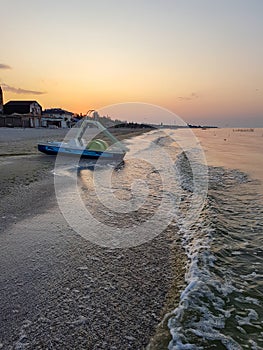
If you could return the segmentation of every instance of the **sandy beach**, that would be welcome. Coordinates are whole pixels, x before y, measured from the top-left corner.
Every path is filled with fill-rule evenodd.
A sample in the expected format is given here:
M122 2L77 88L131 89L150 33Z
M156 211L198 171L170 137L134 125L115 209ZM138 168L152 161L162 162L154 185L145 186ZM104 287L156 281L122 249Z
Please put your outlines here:
M37 140L50 140L64 137L66 130L24 129L8 129L0 128L1 210L0 253L1 276L0 317L0 348L7 349L145 349L156 330L157 326L167 311L172 309L184 280L185 259L181 248L174 238L169 227L163 233L147 244L127 249L112 249L99 247L85 240L71 229L60 212L55 197L52 171L55 158L38 153L36 147ZM118 134L121 139L135 135L131 130ZM163 345L154 344L149 349L161 349Z
M134 349L161 350L166 349L171 338L167 326L168 314L177 307L181 291L185 288L186 256L175 226L171 225L151 241L136 247L121 249L104 248L90 242L75 232L62 215L58 206L55 193L53 171L56 157L38 153L36 146L38 140L63 139L67 130L25 129L1 129L0 130L0 148L1 192L0 207L1 211L0 240L0 262L1 266L0 283L1 288L0 297L0 349L117 349ZM194 130L205 153L207 165L220 173L221 169L223 178L216 177L215 183L221 188L225 177L245 179L242 174L249 174L257 191L262 190L262 150L263 144L262 129L257 129L252 133L237 131L230 129ZM117 130L120 140L141 134L144 130ZM97 209L95 201L85 197L95 216ZM174 138L180 140L185 132L184 130L174 130ZM125 142L135 145L137 138ZM83 176L88 182L88 173L85 169ZM130 168L130 175L137 168ZM120 188L120 193L128 189Z

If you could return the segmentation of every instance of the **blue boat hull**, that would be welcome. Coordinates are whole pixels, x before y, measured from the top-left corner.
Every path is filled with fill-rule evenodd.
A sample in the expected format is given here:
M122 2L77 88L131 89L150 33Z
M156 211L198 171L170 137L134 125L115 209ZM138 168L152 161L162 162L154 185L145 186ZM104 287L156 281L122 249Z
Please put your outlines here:
M49 144L51 145L45 144L38 144L38 150L43 153L50 155L57 155L58 153L64 155L73 156L77 156L83 158L96 159L101 158L109 160L122 160L126 153L122 153L104 152L85 149L84 150L75 148L63 147L59 145Z

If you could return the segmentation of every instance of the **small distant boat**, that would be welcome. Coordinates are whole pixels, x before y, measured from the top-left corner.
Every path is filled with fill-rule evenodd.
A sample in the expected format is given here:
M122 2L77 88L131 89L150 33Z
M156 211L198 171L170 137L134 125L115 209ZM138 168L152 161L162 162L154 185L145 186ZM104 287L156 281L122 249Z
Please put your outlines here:
M55 155L59 154L71 156L76 156L83 158L97 159L99 158L107 160L115 160L122 161L128 149L99 122L95 120L92 120L85 118L88 117L90 112L87 115L80 123L80 127L70 129L65 141L61 142L54 141L52 142L38 142L38 150L43 153L50 155ZM104 135L107 140L91 137L96 134ZM84 138L88 134L88 140ZM92 110L91 112L96 112Z

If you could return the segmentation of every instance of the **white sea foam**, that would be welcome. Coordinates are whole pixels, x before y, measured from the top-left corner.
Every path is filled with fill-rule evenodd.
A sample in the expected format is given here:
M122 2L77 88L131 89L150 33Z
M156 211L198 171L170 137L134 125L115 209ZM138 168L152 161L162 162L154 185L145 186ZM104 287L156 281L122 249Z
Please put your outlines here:
M259 301L250 290L250 283L248 282L259 278L258 269L258 249L257 241L261 225L261 220L255 220L257 213L262 216L262 210L258 208L256 201L248 200L246 189L253 197L253 188L249 189L250 181L247 175L236 170L232 171L221 168L210 168L210 175L211 187L214 191L212 197L209 196L198 223L192 226L182 226L179 234L188 259L187 270L185 276L186 287L181 293L179 305L175 310L168 323L173 340L169 343L169 350L193 349L200 350L209 346L213 347L220 343L228 350L240 350L251 342L255 349L259 349L263 341L262 336L257 337L254 332L251 337L243 326L248 325L257 331L260 327L259 317L254 305L259 306ZM187 201L191 201L190 187L183 184L189 176L186 172L186 178L182 182L186 193L182 210L187 207ZM251 263L245 262L247 258L247 249L251 250L253 245L254 251L250 255ZM257 238L250 237L250 232ZM244 185L244 196L241 189ZM184 177L183 169L180 177ZM241 275L240 271L248 271ZM248 306L243 308L240 303ZM185 220L182 214L181 220ZM229 328L229 324L235 325ZM245 203L241 202L244 197ZM250 296L245 295L251 292ZM249 208L252 204L253 208Z

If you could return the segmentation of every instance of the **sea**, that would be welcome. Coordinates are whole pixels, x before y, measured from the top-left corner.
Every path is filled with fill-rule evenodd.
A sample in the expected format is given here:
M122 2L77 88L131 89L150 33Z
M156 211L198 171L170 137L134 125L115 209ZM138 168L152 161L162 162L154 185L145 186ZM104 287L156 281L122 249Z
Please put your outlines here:
M109 227L118 224L119 232L114 228L109 240L107 236L100 241L95 237L90 237L95 243L118 249L144 244L155 237L169 225L174 227L174 237L183 248L187 260L183 287L180 291L179 303L169 310L169 317L165 319L170 333L169 350L191 350L212 349L221 350L263 349L263 225L263 157L263 129L228 129L158 129L129 140L127 144L130 150L125 159L125 165L116 169L100 166L97 189L103 187L99 200L111 210ZM89 187L89 170L82 169L82 180ZM95 225L104 218L97 216ZM136 217L128 215L136 211ZM93 200L94 208L99 209ZM135 224L139 217L140 225ZM126 231L120 230L125 226Z
M168 348L172 350L179 349L223 349L234 350L249 349L254 350L263 349L263 244L263 214L262 179L263 129L224 129L198 132L199 139L204 146L205 152L208 157L207 165L208 169L208 190L204 205L197 221L190 227L179 230L181 241L188 259L187 270L185 276L185 288L181 293L179 305L175 308L168 324L172 337ZM186 200L191 201L191 190L186 191ZM185 168L181 167L182 176L185 176Z

